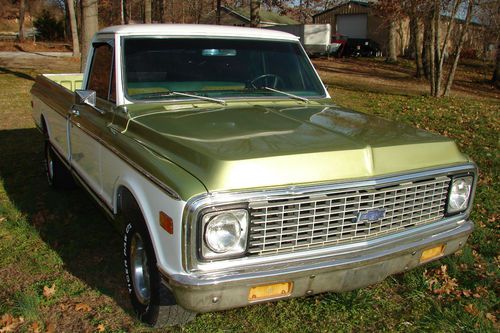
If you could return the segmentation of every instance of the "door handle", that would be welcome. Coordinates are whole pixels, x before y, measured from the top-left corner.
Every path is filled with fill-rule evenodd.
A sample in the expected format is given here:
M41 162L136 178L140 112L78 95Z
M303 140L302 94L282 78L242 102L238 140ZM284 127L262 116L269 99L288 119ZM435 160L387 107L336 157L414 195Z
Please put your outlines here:
M71 115L76 116L80 116L80 111L75 109L71 109L70 112Z

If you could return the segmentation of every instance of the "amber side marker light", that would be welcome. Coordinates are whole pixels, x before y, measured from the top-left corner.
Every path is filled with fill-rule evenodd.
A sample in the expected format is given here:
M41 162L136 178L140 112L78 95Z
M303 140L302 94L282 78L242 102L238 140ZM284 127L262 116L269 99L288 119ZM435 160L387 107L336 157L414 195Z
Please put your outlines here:
M249 292L248 297L248 301L256 301L276 298L289 296L291 294L293 283L291 282L286 282L284 283L280 283L264 285L252 287Z
M173 234L174 230L173 226L173 222L172 218L165 213L164 212L160 212L159 221L160 219L160 226L164 229L170 234Z
M425 262L438 257L442 256L444 251L445 246L446 245L443 244L427 249L423 251L420 258L420 263Z

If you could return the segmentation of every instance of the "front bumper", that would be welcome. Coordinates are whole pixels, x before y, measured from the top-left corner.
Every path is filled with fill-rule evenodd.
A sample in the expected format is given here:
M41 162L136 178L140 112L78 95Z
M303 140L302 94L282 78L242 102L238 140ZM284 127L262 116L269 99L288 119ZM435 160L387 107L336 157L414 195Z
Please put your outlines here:
M189 310L197 312L205 312L223 310L272 300L310 295L330 291L340 292L360 288L380 282L390 275L408 270L421 265L420 258L423 251L434 246L445 245L443 256L450 255L462 247L473 230L473 223L468 220L460 220L447 230L436 233L426 233L386 244L375 249L368 248L362 251L355 251L348 253L336 254L317 262L308 261L305 265L288 266L277 264L265 270L251 269L214 275L204 274L175 275L164 278L164 282L172 289L178 304ZM292 281L293 287L290 295L273 299L268 299L256 302L247 300L250 288L260 285Z

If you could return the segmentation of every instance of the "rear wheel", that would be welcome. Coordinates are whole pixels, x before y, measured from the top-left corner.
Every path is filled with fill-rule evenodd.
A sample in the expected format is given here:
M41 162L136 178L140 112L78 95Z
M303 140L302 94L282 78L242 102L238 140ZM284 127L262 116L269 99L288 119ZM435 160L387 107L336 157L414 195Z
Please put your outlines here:
M45 167L47 179L48 182L51 187L59 189L69 189L74 187L75 183L73 178L71 174L54 150L49 140L47 138L45 141L45 163Z
M162 284L154 252L150 238L141 214L136 210L132 213L126 213L127 218L131 221L126 225L124 240L124 261L127 286L128 290L134 310L140 320L150 325L157 327L180 325L185 324L194 319L196 314L184 309L176 303L174 295L166 286Z

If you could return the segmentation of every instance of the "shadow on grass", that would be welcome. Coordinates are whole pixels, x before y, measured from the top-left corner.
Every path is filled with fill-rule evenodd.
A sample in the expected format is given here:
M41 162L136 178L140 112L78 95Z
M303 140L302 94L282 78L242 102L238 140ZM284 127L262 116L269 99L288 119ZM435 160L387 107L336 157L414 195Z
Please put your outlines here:
M37 229L40 236L61 258L67 271L81 280L94 289L113 298L126 311L131 312L121 264L122 260L121 251L122 244L121 237L90 197L79 188L67 191L53 191L46 183L43 162L43 139L41 133L34 129L17 129L0 131L0 176L3 181L5 190L9 198L21 213L28 217L29 222Z
M31 76L25 73L11 70L5 67L0 67L0 74L11 74L23 79L26 79L31 81L35 81L35 79Z

